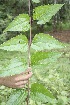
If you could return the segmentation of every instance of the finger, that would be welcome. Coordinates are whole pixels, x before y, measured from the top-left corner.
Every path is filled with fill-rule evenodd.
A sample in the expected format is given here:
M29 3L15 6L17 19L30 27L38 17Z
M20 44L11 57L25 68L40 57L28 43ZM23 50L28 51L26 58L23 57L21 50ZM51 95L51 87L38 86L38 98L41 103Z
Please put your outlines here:
M27 79L26 81L21 81L14 84L17 86L24 85L29 82L27 81Z
M26 75L21 79L26 80L27 80L32 76L32 72L30 72L30 73Z
M20 73L22 74L26 74L30 72L31 72L32 68L31 67L27 67L29 68L25 70L25 72Z
M24 76L25 75L20 75L14 79L16 80L14 81L23 81L28 79L32 76L32 72L30 72L30 73Z
M25 86L26 85L21 85L16 88L24 88Z

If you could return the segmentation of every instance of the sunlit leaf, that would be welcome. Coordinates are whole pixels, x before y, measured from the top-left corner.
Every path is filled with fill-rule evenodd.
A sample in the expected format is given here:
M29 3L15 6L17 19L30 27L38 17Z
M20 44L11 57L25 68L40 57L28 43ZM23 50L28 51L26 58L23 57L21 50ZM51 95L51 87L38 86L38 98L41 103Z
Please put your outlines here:
M29 30L30 28L29 19L29 15L27 14L21 14L15 18L4 31L4 32L9 31L24 31L24 32Z
M53 15L54 16L59 10L59 8L60 10L63 5L64 4L55 4L53 5L54 4L50 5L39 6L34 9L33 18L34 20L38 20L37 24L46 24L44 23L49 22Z
M41 84L35 83L33 85L32 83L31 90L31 99L34 101L42 103L49 103L47 102L51 103L53 103L51 104L53 105L54 102L55 103L56 103L56 99L55 98L50 91Z
M28 49L28 41L25 35L19 35L17 36L12 38L1 45L0 44L0 49L6 50L9 51L17 51L26 52Z
M64 48L65 46L65 44L63 44L48 34L38 33L40 34L36 34L32 42L31 48L36 51L39 51L48 50L46 51L54 49Z
M58 58L63 54L59 52L45 52L39 51L41 52L36 52L32 54L31 59L32 63L30 64L35 65L46 65L51 62L52 64L52 62L56 62Z
M51 92L47 91L49 90L45 88L42 84L34 83L33 85L32 83L31 89L31 93L32 91L34 95L36 92L41 93L49 97L54 99L54 97Z

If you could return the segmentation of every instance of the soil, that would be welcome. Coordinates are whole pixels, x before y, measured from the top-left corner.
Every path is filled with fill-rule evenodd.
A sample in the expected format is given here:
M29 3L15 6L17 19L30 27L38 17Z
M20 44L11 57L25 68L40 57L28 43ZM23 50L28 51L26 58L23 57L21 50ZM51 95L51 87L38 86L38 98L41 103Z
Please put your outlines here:
M70 43L70 30L65 30L67 31L62 31L52 32L48 33L51 35L55 38L62 42L69 43Z

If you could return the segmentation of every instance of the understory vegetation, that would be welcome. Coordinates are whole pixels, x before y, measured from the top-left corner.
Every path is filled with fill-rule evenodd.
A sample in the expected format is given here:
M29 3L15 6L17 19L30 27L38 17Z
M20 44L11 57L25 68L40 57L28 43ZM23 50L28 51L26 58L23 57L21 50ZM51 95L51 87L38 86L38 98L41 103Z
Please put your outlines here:
M61 4L50 4L53 2L50 0L49 1L48 3L47 0L29 0L29 1L31 5L29 5L27 0L26 1L20 0L11 0L13 1L8 0L4 1L4 5L2 0L1 0L0 9L1 7L0 15L1 13L0 26L1 26L0 33L1 33L0 38L0 65L0 77L4 76L8 76L18 74L24 71L29 67L28 63L30 59L33 75L30 81L29 88L30 96L31 97L27 97L29 92L27 91L28 87L27 84L25 88L19 89L14 89L3 86L0 86L0 105L66 105L70 105L70 93L69 95L70 87L69 88L70 80L70 44L66 43L62 43L57 40L50 35L43 32L47 29L51 29L47 27L53 27L55 26L51 26L55 14L58 13L58 16L60 19L64 18L60 23L62 24L56 24L58 30L60 25L63 29L69 29L69 23L64 23L65 17L65 13L62 18L59 15L60 12L64 10L66 6L69 6L69 0L65 1L66 5L61 3ZM27 103L27 98L28 98L29 102ZM30 8L32 9L28 11L29 7ZM67 8L66 10L69 12ZM67 24L66 28L65 24ZM31 58L29 59L29 55L30 57ZM59 1L58 3L61 1L57 0ZM49 3L49 5L46 4ZM29 53L30 52L30 56Z

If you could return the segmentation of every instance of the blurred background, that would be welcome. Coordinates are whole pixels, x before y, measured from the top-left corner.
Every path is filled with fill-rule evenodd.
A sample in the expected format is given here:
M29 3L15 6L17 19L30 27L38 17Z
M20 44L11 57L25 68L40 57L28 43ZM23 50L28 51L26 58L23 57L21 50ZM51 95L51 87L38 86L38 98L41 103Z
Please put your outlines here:
M33 10L36 6L48 4L64 4L64 5L60 11L53 17L52 18L50 21L51 22L49 22L44 25L37 25L36 22L33 21L32 26L32 36L33 38L35 34L41 32L45 33L49 33L49 34L54 36L57 39L62 42L70 43L70 0L39 0L42 1L38 4L34 4L36 3L31 2L31 14ZM8 32L7 34L2 32L4 31L4 30L8 25L14 18L15 17L20 14L23 13L28 13L28 0L0 0L0 44L1 44L6 41L10 39L10 38L15 36L21 33L19 32ZM28 36L26 37L29 37L29 32L25 32L27 33L22 33Z

